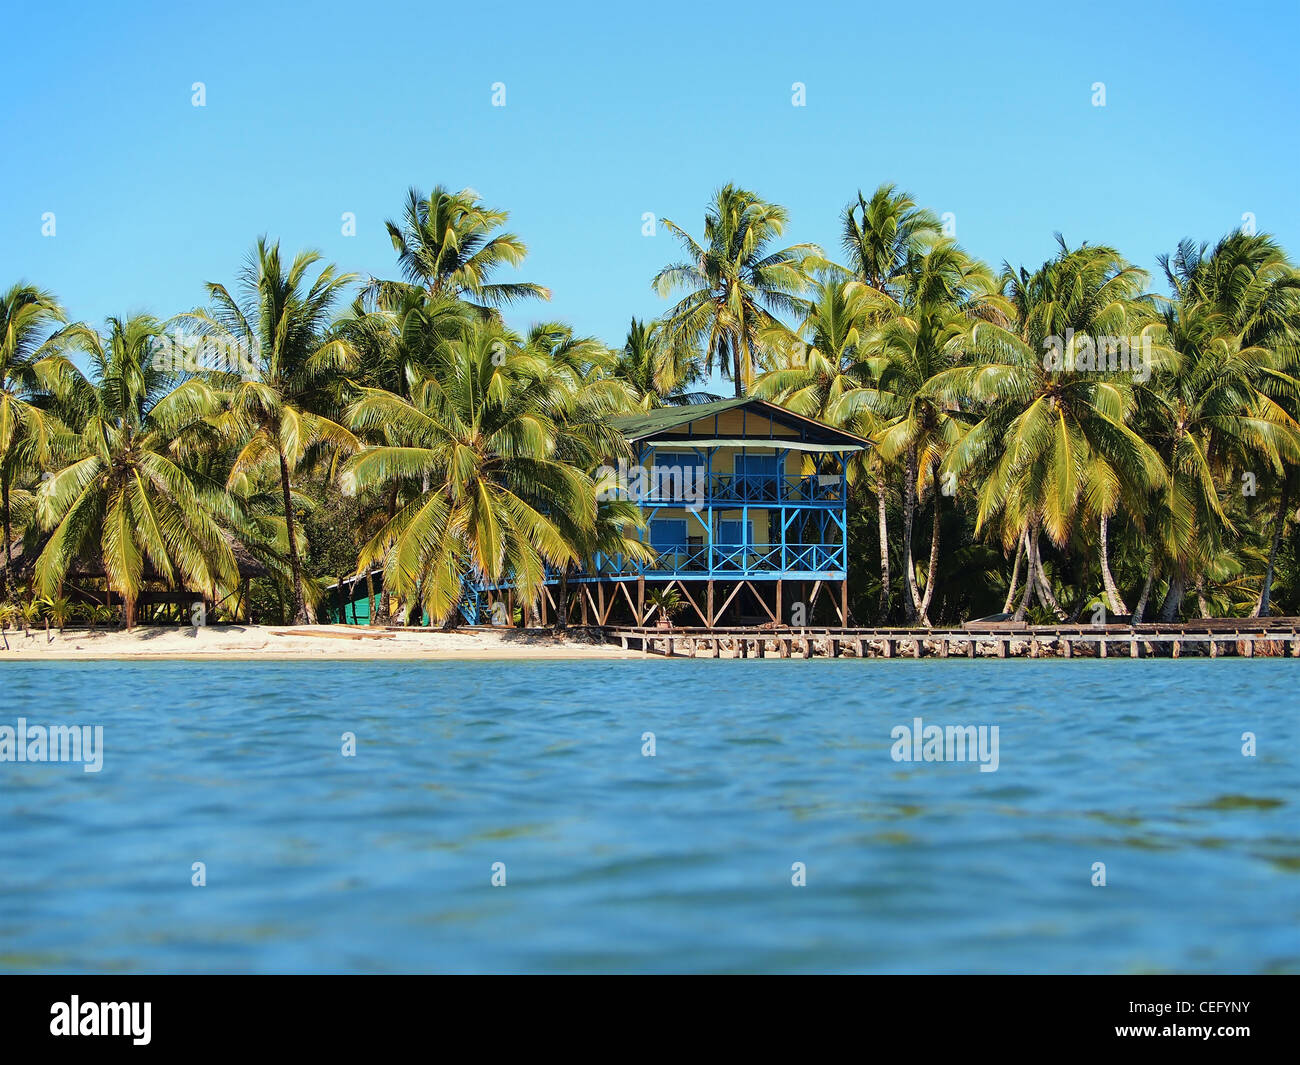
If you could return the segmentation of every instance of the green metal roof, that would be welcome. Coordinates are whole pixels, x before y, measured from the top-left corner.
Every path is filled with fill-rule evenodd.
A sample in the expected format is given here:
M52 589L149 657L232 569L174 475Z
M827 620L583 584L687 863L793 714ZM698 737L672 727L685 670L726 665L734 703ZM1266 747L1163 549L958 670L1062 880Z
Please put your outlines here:
M663 407L636 414L611 418L610 423L632 441L645 440L734 409L749 406L795 425L806 424L825 439L846 443L852 448L868 446L871 441L798 414L771 402L753 397L739 397L731 399L707 403Z
M612 418L609 423L632 440L642 439L743 405L749 401L745 396L732 399L705 403L662 407L636 414Z

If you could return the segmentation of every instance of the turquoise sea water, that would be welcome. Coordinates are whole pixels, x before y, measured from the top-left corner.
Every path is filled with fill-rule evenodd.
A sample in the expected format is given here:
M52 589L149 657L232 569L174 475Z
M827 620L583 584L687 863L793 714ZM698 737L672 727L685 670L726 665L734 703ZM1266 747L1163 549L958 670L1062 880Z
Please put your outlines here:
M604 662L0 664L0 723L103 725L104 769L95 775L77 765L0 762L0 971L290 972L459 971L1300 972L1300 669L1289 661L653 661ZM920 716L926 724L999 726L999 771L982 774L974 764L893 762L890 729ZM191 886L193 862L205 862L207 887ZM1258 756L1241 755L1245 731L1257 734ZM356 757L342 757L342 733L356 733ZM805 863L807 886L792 886L792 863ZM1107 886L1093 887L1093 862L1105 862ZM491 886L495 862L505 863L506 886ZM643 733L654 732L656 756L643 756Z

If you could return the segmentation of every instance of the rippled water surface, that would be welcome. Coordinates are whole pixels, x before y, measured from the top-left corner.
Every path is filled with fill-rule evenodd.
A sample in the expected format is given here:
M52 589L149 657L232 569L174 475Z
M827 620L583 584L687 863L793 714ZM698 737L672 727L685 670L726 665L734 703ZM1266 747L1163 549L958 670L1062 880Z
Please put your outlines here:
M105 757L98 775L74 765L0 762L0 971L1126 971L1300 971L1300 665L1286 661L652 661L512 663L0 663L0 724L103 724ZM925 723L998 725L1000 769L982 774L973 763L894 763L889 730L920 715ZM194 861L206 863L207 887L190 886ZM1242 732L1257 735L1258 756L1242 756ZM342 733L356 733L357 756L342 757ZM807 887L791 886L793 862L805 863ZM1105 862L1107 886L1092 886L1094 862ZM490 884L495 862L505 863L506 887ZM643 733L654 732L656 757L643 757Z

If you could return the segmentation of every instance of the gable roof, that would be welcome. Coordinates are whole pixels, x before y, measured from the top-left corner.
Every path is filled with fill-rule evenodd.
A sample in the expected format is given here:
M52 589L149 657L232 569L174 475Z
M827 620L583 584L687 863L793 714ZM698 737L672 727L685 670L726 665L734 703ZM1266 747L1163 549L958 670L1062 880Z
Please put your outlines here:
M686 429L695 422L707 420L728 411L744 408L751 409L782 424L800 430L802 438L825 444L843 444L846 450L854 450L870 446L871 440L796 413L769 401L752 397L740 397L716 402L663 407L644 412L610 419L610 424L621 431L629 441L636 442Z

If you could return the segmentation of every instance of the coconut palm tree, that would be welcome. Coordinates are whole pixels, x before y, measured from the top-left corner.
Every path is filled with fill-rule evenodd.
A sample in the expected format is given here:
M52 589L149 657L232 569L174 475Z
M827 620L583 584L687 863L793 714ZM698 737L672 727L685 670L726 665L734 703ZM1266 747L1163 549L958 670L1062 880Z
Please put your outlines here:
M467 301L483 312L530 298L550 299L550 290L533 283L501 283L490 280L503 266L518 267L527 255L527 247L515 233L497 231L508 222L508 212L489 209L470 188L454 192L439 184L427 197L413 186L409 190L400 221L388 220L386 224L405 283L424 289L431 296L446 296ZM393 288L393 282L375 282L380 289Z
M856 201L845 207L841 215L841 242L849 269L859 281L880 293L898 298L900 281L911 260L943 236L939 220L928 210L919 208L908 194L887 183L879 186L868 200L859 190Z
M51 293L31 285L18 283L0 295L0 532L4 545L3 567L0 571L0 600L8 594L12 561L12 527L15 509L12 494L22 468L38 468L50 458L51 444L63 426L51 408L51 389L55 376L66 376L68 365L59 358L66 344L83 334L81 327L65 327L66 315Z
M927 390L941 400L960 403L974 412L979 421L951 448L944 465L954 473L977 467L986 472L977 499L976 530L998 518L1005 548L1024 546L1027 563L1024 595L1015 612L1022 620L1035 596L1060 616L1064 615L1043 569L1038 537L1044 531L1059 548L1065 548L1084 493L1103 476L1098 462L1138 493L1152 492L1167 481L1160 456L1129 424L1135 409L1132 372L1083 370L1076 358L1095 337L1127 337L1133 328L1146 278L1110 248L1085 246L1072 250L1058 236L1059 254L1033 273L1005 268L1001 287L1012 312L1007 325L994 320L976 322L972 330L973 365L944 369Z
M308 276L322 259L317 252L301 251L286 268L278 245L260 237L233 292L219 282L206 285L210 305L189 315L217 341L240 353L244 372L224 375L219 381L227 391L228 408L221 420L222 431L242 445L230 469L231 484L251 471L269 470L279 476L292 582L294 624L310 621L293 500L293 483L297 470L328 455L350 452L359 445L352 433L333 419L342 408L349 374L356 370L356 354L347 336L331 329L331 312L356 275L339 273L331 264Z
M439 345L464 336L475 316L470 306L450 294L431 294L421 287L397 283L372 289L355 299L348 314L336 322L335 333L347 342L356 354L349 380L353 389L381 389L409 400L411 386L422 378ZM395 479L383 488L380 515L365 514L360 524L368 526L393 519L405 486ZM377 610L370 609L371 623L382 624L391 619L392 597L380 594ZM382 426L370 435L370 443L388 442ZM358 498L358 507L368 511L370 504ZM367 582L373 582L368 571Z
M556 457L561 430L556 414L564 409L563 389L541 357L522 351L516 339L493 323L482 323L461 340L446 343L408 401L383 390L364 390L349 411L350 424L363 433L383 426L392 443L367 448L352 456L343 467L342 484L349 495L399 479L430 484L410 499L361 552L359 571L382 562L386 587L409 607L419 603L433 620L448 621L460 604L464 579L512 580L523 602L537 598L547 567L572 564L578 555L555 514L589 526L578 515L595 515L594 486L582 468Z
M616 353L616 360L611 370L613 376L626 382L637 394L639 408L650 409L664 405L713 400L719 397L703 393L688 391L688 387L704 375L702 361L696 353L679 349L674 350L665 343L665 331L662 322L647 322L633 317L622 349Z
M1167 353L1149 386L1140 390L1144 433L1167 458L1171 479L1153 505L1153 530L1159 554L1149 576L1160 570L1169 582L1158 617L1173 620L1192 581L1221 553L1223 535L1237 532L1223 505L1221 485L1247 471L1250 477L1271 475L1279 481L1281 503L1256 612L1267 613L1276 544L1287 516L1289 476L1300 459L1300 383L1292 374L1300 328L1300 277L1275 242L1267 236L1235 233L1223 239L1207 254L1208 246L1184 241L1173 255L1158 258L1173 293L1162 314ZM1226 490L1240 490L1240 481Z
M737 397L748 392L763 353L760 338L780 331L779 314L806 311L801 295L808 285L807 269L821 261L821 250L812 244L799 244L773 251L770 246L783 234L788 218L785 208L765 202L754 193L729 184L718 190L706 213L703 242L698 242L672 221L664 218L664 226L679 239L686 258L661 270L651 282L661 298L683 289L686 295L663 317L664 341L673 352L699 353L703 356L705 373L715 369L733 381Z
M51 534L35 565L35 592L47 599L57 598L70 567L85 552L98 549L110 590L122 596L127 628L135 625L136 605L146 577L145 562L169 585L180 584L215 600L238 585L237 564L218 517L229 509L220 485L202 480L187 465L186 431L194 424L216 416L221 406L221 395L197 378L177 385L171 374L158 368L152 356L162 326L150 316L109 319L106 336L85 343L93 374L78 393L86 405L79 438L83 456L42 483L37 494L37 521Z
M953 240L942 238L914 250L891 283L900 297L866 337L867 364L873 385L848 402L870 408L883 425L876 438L881 460L901 468L903 479L903 565L905 586L904 609L908 618L929 626L928 613L936 585L941 517L938 473L947 453L960 440L966 426L956 402L930 389L931 380L961 364L971 353L976 325L1005 319L1006 302L998 297L992 273L985 264L966 255ZM918 584L913 556L913 529L916 509L928 491L932 499L932 528L929 565L924 592Z

